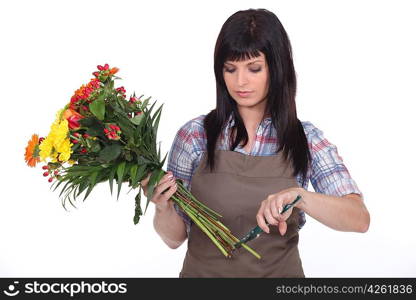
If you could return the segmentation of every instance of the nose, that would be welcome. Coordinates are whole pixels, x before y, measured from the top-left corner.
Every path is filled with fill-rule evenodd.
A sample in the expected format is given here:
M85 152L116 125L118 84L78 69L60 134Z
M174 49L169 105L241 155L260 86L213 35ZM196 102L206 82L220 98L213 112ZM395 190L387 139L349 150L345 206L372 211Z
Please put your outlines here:
M243 86L248 83L247 75L245 71L244 73L244 70L243 70L236 72L237 74L237 82L238 86Z

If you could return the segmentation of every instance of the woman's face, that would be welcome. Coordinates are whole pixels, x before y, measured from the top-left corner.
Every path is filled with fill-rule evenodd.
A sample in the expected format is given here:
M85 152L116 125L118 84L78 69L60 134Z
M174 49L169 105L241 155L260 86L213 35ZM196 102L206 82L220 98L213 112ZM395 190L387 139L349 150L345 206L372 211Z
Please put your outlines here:
M269 73L268 68L264 54L260 52L261 56L242 61L226 61L224 64L223 75L227 89L232 98L235 100L240 108L244 107L248 107L252 108L257 107L263 109L266 107L266 97L269 86Z

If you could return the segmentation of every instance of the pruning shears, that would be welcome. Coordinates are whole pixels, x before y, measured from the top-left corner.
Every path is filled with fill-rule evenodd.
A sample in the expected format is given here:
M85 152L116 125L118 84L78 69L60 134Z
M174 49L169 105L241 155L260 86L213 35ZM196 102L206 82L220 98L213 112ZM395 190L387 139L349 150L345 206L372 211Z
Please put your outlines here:
M245 236L241 239L234 245L236 248L240 248L242 244L242 243L246 243L256 238L262 233L264 232L258 225L252 229L248 232L246 236ZM282 214L288 210L296 204L301 198L301 197L302 196L298 195L295 200L290 203L285 205L281 213ZM267 221L266 220L266 224L269 225Z

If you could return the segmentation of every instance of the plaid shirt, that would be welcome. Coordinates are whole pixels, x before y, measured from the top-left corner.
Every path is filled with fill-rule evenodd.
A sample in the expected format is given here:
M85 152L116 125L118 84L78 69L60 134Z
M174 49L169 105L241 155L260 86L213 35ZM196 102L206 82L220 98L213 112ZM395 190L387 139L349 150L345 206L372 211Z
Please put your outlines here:
M315 192L337 196L341 196L353 193L362 194L355 182L351 177L346 167L343 163L342 157L338 154L336 146L330 143L324 136L322 131L317 128L310 122L304 121L302 124L307 138L312 160L311 165L308 171L306 181L299 174L296 178L299 186L307 190L310 179ZM204 129L203 122L205 115L202 115L189 121L180 128L176 135L169 153L167 170L172 172L176 178L183 180L185 187L189 190L192 177L199 164L205 150L207 141ZM238 145L234 151L248 155L259 156L267 156L276 155L277 143L277 133L271 122L271 118L265 118L259 125L256 134L255 143L250 154ZM230 150L229 145L231 145L230 136L230 130L234 124L234 120L231 115L220 137L217 150ZM185 222L188 234L192 222L175 203L175 209ZM302 210L299 214L299 230L305 223L305 214Z

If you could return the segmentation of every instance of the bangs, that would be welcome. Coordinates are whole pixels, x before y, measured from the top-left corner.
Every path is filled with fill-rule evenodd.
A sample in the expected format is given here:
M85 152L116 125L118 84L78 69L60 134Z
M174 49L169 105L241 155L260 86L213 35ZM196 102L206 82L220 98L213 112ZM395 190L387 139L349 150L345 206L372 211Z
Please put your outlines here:
M248 42L244 43L240 41L230 45L225 49L223 57L225 58L224 61L242 61L254 58L260 56L260 50L258 50L262 47L259 47L253 43Z
M226 53L224 62L229 61L242 61L254 58L260 56L260 51L256 49L243 49L235 48L230 50Z

